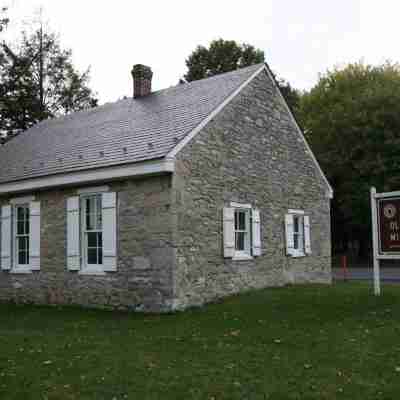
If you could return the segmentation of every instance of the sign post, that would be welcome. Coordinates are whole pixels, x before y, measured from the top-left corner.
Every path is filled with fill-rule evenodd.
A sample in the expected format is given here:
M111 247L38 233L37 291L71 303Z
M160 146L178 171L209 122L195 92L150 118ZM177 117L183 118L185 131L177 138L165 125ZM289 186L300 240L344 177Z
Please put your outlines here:
M380 260L385 259L400 259L400 191L381 193L376 193L376 190L373 186L370 191L373 241L373 257L374 279L374 294L379 296L381 292L380 283Z
M376 190L373 186L370 191L371 204L372 222L372 228L373 250L373 264L374 286L374 292L375 296L379 296L381 294L380 281L380 267L378 255L378 222L377 218L376 195Z

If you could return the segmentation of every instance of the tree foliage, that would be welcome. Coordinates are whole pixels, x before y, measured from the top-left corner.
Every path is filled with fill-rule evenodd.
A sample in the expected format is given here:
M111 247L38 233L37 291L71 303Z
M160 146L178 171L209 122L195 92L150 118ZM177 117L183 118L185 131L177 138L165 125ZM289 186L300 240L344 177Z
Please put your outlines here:
M299 115L307 137L323 169L326 173L335 191L333 203L333 226L334 242L338 248L345 248L348 241L357 240L361 247L361 253L365 253L365 248L369 245L370 235L370 219L369 188L374 185L381 191L400 190L400 66L388 62L379 66L364 65L363 63L352 64L343 69L336 69L321 76L319 82L310 92L303 95L300 101Z
M219 39L210 43L209 47L199 46L193 51L186 61L186 65L188 69L185 78L188 82L213 76L221 73L228 72L241 68L264 62L265 56L263 51L245 43L239 44L234 41ZM276 78L278 84L284 97L293 110L297 110L300 95L298 91L291 86L288 82L281 78Z
M276 81L283 96L290 107L292 112L297 116L300 101L301 93L296 89L287 81L283 78L275 77Z
M192 81L201 79L255 64L264 62L264 52L248 44L239 44L234 41L219 39L211 42L209 48L202 46L198 46L186 60L186 64L188 71L185 76L186 81Z
M32 34L22 33L22 38L19 47L2 44L3 61L0 65L0 132L10 137L45 119L92 107L97 105L97 100L88 85L89 77L89 70L82 73L78 72L74 67L71 60L71 50L62 49L58 38L54 33L45 31L41 24Z

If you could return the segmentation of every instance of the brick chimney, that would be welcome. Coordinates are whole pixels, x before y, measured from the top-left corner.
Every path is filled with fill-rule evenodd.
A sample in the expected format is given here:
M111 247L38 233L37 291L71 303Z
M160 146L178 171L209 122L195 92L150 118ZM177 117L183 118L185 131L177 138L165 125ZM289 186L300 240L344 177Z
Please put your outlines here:
M139 98L145 96L151 93L151 83L153 74L151 68L147 66L139 64L134 65L132 70L133 84L133 98Z

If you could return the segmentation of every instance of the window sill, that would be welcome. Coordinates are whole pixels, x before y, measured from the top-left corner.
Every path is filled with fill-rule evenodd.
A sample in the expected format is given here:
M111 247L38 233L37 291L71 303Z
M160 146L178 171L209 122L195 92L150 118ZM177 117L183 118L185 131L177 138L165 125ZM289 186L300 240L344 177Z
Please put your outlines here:
M80 275L99 276L105 276L106 274L103 269L97 268L83 268L85 269L81 269L78 273Z
M28 268L15 268L10 270L10 274L32 274L32 270Z
M253 256L245 254L239 254L237 255L233 255L235 256L231 259L234 261L242 261L253 260L254 258Z
M306 254L304 253L295 253L290 256L293 258L297 258L306 257Z

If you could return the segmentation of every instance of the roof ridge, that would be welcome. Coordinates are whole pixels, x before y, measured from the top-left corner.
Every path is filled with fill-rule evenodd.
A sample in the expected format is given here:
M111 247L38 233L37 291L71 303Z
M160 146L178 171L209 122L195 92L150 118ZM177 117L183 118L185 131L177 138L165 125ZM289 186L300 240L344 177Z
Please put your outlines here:
M168 87L169 88L164 88L157 91L151 93L150 95L153 94L159 93L164 91L181 87L186 87L189 85L198 84L198 83L210 80L214 80L220 78L225 77L228 75L246 71L246 70L253 69L258 70L256 69L261 68L262 65L265 65L265 62L261 63L253 64L252 65L240 68L239 68L229 71L218 73L214 75L180 84L178 83L177 85Z

